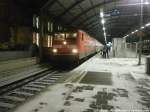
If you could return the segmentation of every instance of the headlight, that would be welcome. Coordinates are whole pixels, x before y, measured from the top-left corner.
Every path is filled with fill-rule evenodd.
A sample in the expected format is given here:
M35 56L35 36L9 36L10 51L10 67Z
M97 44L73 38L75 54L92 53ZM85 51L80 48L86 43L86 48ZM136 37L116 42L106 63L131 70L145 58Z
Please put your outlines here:
M74 53L78 53L78 50L76 49L72 49L73 54Z
M65 41L62 43L65 45L68 43Z
M56 53L57 53L57 49L53 49L53 52Z

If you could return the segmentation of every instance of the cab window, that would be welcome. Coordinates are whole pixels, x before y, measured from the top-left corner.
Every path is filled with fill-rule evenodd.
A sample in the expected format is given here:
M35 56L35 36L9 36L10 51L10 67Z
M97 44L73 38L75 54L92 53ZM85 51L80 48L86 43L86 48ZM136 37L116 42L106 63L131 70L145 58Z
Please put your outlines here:
M66 38L76 38L77 37L77 33L66 33Z
M54 36L54 40L65 40L65 34L63 33L58 33L60 34L55 34Z

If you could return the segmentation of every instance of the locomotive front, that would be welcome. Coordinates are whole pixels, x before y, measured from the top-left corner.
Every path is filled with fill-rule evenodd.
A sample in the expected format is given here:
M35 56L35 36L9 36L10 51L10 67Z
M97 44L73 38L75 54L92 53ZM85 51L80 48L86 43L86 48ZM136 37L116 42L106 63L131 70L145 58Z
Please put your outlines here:
M61 61L59 60L64 61L76 61L78 58L77 40L77 33L75 32L60 32L62 33L58 32L60 33L55 33L53 38L52 53L51 52L52 56L52 60L54 61L58 61L56 60Z

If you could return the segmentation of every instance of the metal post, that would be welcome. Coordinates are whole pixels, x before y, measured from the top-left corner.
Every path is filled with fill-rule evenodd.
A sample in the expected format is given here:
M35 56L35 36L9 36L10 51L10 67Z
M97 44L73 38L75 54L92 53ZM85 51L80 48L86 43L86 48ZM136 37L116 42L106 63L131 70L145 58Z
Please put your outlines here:
M141 61L142 49L142 32L140 32L139 46L139 60L138 65L141 65ZM143 25L143 0L141 0L141 10L140 23L141 28Z
M136 41L136 59L138 56L138 43Z
M146 57L146 73L150 75L150 55Z
M44 28L45 22L44 17L48 15L44 14L46 13L48 7L50 7L58 0L52 0L54 1L49 0L48 1L40 10L40 33L39 46L39 62L42 62L43 60L43 39L45 35L44 32Z

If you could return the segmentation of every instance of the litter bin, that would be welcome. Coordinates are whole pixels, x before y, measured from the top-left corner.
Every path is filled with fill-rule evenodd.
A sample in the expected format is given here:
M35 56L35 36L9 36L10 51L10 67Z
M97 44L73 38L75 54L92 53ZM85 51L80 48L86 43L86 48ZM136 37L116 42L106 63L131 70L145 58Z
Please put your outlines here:
M150 74L150 55L146 57L146 73L149 74Z

